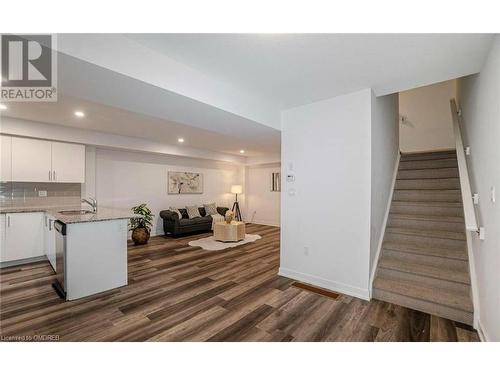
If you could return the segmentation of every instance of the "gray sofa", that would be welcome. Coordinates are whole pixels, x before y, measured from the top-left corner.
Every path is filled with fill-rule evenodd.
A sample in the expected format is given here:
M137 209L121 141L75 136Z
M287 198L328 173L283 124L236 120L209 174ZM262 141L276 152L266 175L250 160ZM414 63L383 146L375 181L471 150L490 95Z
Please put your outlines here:
M206 232L211 231L212 223L212 217L206 214L204 207L199 207L200 217L189 219L186 209L178 209L182 215L182 219L178 217L177 213L169 210L164 210L160 212L160 216L163 220L163 226L165 235L171 235L175 237L182 235L190 234L198 232ZM218 213L224 216L228 208L224 207L217 207Z

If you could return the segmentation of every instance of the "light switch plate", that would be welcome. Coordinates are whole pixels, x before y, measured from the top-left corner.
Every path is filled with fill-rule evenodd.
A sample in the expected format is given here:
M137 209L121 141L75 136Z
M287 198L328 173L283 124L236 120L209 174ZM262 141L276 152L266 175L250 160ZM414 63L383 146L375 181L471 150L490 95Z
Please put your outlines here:
M477 205L478 203L479 205L479 195L478 193L474 193L472 197L473 199L473 203Z
M484 227L480 227L479 230L479 239L481 240L485 240L485 229Z
M494 203L496 202L496 190L495 186L491 186L490 190L491 194L491 202Z
M38 196L41 197L47 197L47 191L45 190L38 190Z

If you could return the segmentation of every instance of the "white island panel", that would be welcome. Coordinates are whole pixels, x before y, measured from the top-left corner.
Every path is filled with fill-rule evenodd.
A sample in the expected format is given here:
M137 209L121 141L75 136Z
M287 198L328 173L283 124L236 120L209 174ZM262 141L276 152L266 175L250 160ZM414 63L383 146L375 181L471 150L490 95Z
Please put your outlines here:
M67 224L66 249L66 268L65 279L67 300L73 300L123 286L128 284L127 273L127 219L119 220L109 220L94 222L71 224Z

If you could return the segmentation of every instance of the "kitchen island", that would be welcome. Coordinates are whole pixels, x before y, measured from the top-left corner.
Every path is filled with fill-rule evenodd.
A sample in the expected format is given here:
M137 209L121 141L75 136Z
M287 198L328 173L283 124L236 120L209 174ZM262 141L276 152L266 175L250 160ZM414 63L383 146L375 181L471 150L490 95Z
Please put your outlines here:
M7 229L15 227L17 223L21 223L23 214L28 214L32 216L37 212L50 218L50 224L53 229L54 243L54 252L56 279L54 287L62 298L73 300L127 285L127 228L128 220L135 216L127 210L100 207L96 212L82 210L81 207L38 207L16 206L7 207L3 206L0 210L0 214L5 215L4 221ZM4 242L2 251L7 254L12 254L15 238ZM50 260L51 256L47 252L46 256ZM5 236L9 236L8 230Z

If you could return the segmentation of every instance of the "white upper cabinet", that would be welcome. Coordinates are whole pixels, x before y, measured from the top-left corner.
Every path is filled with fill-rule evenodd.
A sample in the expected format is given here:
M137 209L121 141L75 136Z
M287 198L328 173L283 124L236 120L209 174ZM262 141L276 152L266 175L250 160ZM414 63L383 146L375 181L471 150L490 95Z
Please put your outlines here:
M12 163L11 165L12 157L11 151L12 149L11 145L12 141L12 136L0 135L0 181L12 181Z
M51 164L52 162L51 147L52 142L40 140L24 138L12 137L12 180L22 182L51 182L52 167Z
M85 183L85 146L83 145L15 137L2 136L1 143L2 168L1 175L1 181L34 182L52 182Z
M52 168L53 172L52 181L59 182L84 183L85 179L85 146L77 144L73 144L57 142L52 142Z

